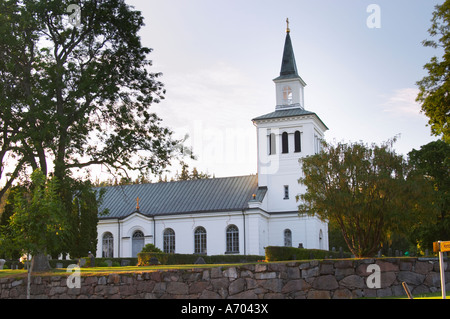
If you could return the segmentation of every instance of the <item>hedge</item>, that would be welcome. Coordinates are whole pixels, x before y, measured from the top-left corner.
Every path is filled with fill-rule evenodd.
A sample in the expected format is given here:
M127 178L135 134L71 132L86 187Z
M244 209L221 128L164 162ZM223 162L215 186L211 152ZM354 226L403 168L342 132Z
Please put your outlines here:
M347 258L351 256L346 252L342 257L339 252L330 251L315 249L309 249L289 247L275 246L269 246L265 248L266 261L276 261L299 260L316 259L339 258Z
M159 263L165 265L188 264L195 264L199 257L203 258L206 264L221 264L234 263L255 262L265 259L265 256L251 255L214 255L210 256L206 255L186 254L156 253L158 252L142 252L138 254L138 266L146 266L150 265L150 259L153 257L157 258Z

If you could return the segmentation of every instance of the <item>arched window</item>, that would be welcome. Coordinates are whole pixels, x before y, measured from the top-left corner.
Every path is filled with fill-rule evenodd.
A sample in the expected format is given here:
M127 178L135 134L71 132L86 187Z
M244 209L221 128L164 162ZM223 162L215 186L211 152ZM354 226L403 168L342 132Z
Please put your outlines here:
M287 132L283 132L282 135L282 153L285 154L289 152L288 139L288 134Z
M163 237L163 251L166 253L175 253L175 233L173 229L169 228L168 228L164 230Z
M145 244L145 240L143 232L139 230L138 230L134 232L132 236L132 255L133 257L137 257L137 254L141 252Z
M301 152L301 133L299 131L295 131L294 138L295 148L295 152Z
M226 232L226 253L239 253L239 231L236 225L231 225L227 227Z
M269 136L269 155L277 154L276 153L276 135L273 133L272 132Z
M202 227L197 227L194 233L194 253L199 254L207 254L207 235L206 230Z
M102 257L109 258L113 258L114 252L114 245L113 235L110 233L108 232L104 234L102 240Z
M290 229L285 229L284 232L284 246L287 247L292 247L292 233Z
M289 86L285 86L283 89L283 102L287 105L291 105L292 103L292 90Z

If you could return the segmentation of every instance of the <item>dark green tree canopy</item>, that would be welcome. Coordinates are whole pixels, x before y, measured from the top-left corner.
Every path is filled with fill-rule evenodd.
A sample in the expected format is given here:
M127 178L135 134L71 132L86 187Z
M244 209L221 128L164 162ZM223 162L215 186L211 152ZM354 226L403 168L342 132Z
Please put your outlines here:
M440 140L426 144L418 150L413 150L408 154L410 163L416 172L424 176L429 182L433 188L431 205L435 208L435 213L430 221L426 223L418 223L414 226L413 237L412 239L420 245L424 249L431 249L433 242L440 240L446 240L450 239L450 145Z
M450 97L448 93L450 90L450 1L446 0L442 5L437 5L432 20L432 25L428 31L430 36L436 40L426 40L422 42L424 46L438 49L442 54L441 58L435 56L423 67L428 71L428 75L418 82L419 92L417 99L422 105L422 111L429 119L432 134L438 136L442 136L443 140L450 144Z
M87 0L79 1L56 0L48 1L38 1L2 0L0 4L0 138L0 178L4 176L6 160L10 158L9 165L15 164L0 195L10 187L14 179L26 168L40 169L45 175L52 171L61 180L73 169L82 168L100 163L114 172L124 172L137 171L142 174L158 174L176 157L184 151L178 141L174 140L170 129L162 126L161 119L151 111L151 105L160 101L164 96L164 86L159 80L161 74L151 71L151 61L147 59L152 49L143 46L138 33L144 24L142 15L122 0L102 1ZM70 19L76 13L80 14L79 24L74 24ZM76 11L68 11L69 5L76 5ZM51 168L46 167L49 163L53 163Z
M322 152L304 159L302 165L303 175L298 182L306 186L306 192L297 198L300 202L299 209L300 214L315 216L330 223L341 230L344 238L351 252L357 257L371 257L377 252L389 232L406 232L427 205L421 201L427 189L421 178L413 174L406 162L401 155L397 155L391 148L392 142L386 143L380 146L374 145L370 146L360 143L332 145L324 142Z

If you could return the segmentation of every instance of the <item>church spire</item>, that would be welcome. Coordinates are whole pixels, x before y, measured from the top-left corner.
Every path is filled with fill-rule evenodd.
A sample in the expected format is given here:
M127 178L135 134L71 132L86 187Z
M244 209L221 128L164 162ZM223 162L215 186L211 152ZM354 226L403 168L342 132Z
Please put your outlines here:
M299 76L296 63L293 47L290 35L289 19L286 19L287 28L286 29L286 35L281 67L280 74L278 77L273 80L276 84L277 98L277 109L284 108L294 108L298 107L304 109L304 102L303 91L306 84L300 76Z
M294 52L290 35L289 19L286 19L287 26L286 31L286 36L284 48L281 68L280 75L277 79L299 78Z

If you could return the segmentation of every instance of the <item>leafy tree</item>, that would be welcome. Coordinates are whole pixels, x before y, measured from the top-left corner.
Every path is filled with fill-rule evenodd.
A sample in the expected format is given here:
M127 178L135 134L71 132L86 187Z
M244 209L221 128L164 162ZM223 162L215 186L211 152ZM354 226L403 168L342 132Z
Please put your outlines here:
M192 180L201 179L207 179L211 178L211 175L207 174L208 173L198 172L198 171L196 167L193 168L191 174L189 171L189 165L181 160L181 173L176 172L175 179L173 180L178 181ZM162 181L161 175L160 177L160 181Z
M304 215L315 216L341 230L346 243L350 250L355 256L362 257L373 256L379 249L389 232L406 232L418 217L419 213L426 208L426 202L420 201L427 190L426 186L419 177L412 174L405 160L391 149L392 141L379 146L375 145L369 146L362 143L343 144L332 145L324 142L322 152L304 159L302 164L303 176L298 181L307 188L305 193L296 198L300 201L299 212Z
M1 198L21 175L39 169L45 177L52 173L58 181L56 186L68 218L72 217L70 230L74 232L65 238L65 251L81 248L76 255L86 250L81 242L87 240L92 248L94 223L92 197L84 191L82 196L71 175L72 170L87 168L92 165L102 165L111 172L127 178L130 171L137 171L143 176L160 173L175 158L185 153L182 144L172 138L172 131L162 125L162 121L151 109L151 105L164 98L165 90L159 79L162 74L151 71L152 62L147 59L152 50L142 45L138 34L144 23L142 14L126 4L124 0L99 1L87 0L74 1L64 0L41 1L7 0L0 2L0 122L0 176L5 182L0 191ZM47 250L55 255L59 252L52 247ZM70 20L73 16L80 18L77 24ZM89 229L89 235L79 233L84 229ZM89 223L89 227L80 227L84 223ZM79 246L70 248L69 242ZM70 13L69 6L76 10Z
M450 90L450 0L446 0L443 4L436 6L433 15L431 28L428 31L430 36L434 38L438 37L437 40L426 40L422 42L425 47L441 48L444 55L440 58L434 56L424 67L428 72L428 76L417 82L420 91L416 100L422 104L422 110L429 119L432 134L438 136L442 135L444 141L450 144L450 129L449 125L450 119L450 98L448 94Z
M0 27L3 35L0 39L0 107L1 113L0 148L1 173L5 172L5 158L15 157L14 165L9 163L12 172L0 195L10 187L14 179L26 168L39 169L46 175L51 171L46 164L53 162L54 175L62 182L72 169L80 169L93 165L102 165L111 171L126 175L131 171L137 171L143 174L157 174L184 150L178 141L173 139L171 130L162 126L160 117L150 111L150 106L164 98L165 90L159 79L162 74L150 72L152 63L147 57L152 50L142 45L138 34L144 23L141 13L133 9L122 0L102 1L85 0L81 1L55 0L49 1L0 1ZM69 17L80 12L80 24L70 24ZM73 4L78 6L74 13L67 12L68 7Z
M413 240L419 243L420 247L431 249L434 241L450 239L450 145L440 140L426 144L419 149L421 150L413 150L408 154L410 163L417 172L425 177L429 181L433 188L432 199L431 205L435 208L435 215L432 215L432 222L423 222L419 223L413 227L412 235Z
M18 249L24 254L33 256L30 270L43 271L50 268L47 258L48 251L56 250L61 246L65 233L67 223L67 219L64 210L64 206L57 192L58 187L56 178L47 179L39 169L32 173L30 184L17 190L14 199L15 204L13 213L10 217L6 233L2 232L1 246ZM5 234L10 235L5 238Z
M68 253L71 257L81 258L79 257L87 256L89 251L96 251L97 247L97 231L98 217L104 212L99 212L98 208L101 203L105 190L94 190L93 186L89 181L85 182L74 180L70 180L71 184L66 187L71 190L72 197L70 202L64 205L70 208L70 212L67 217L68 219L67 231L69 235L67 236L62 249L55 251L53 255L58 255L61 253Z

